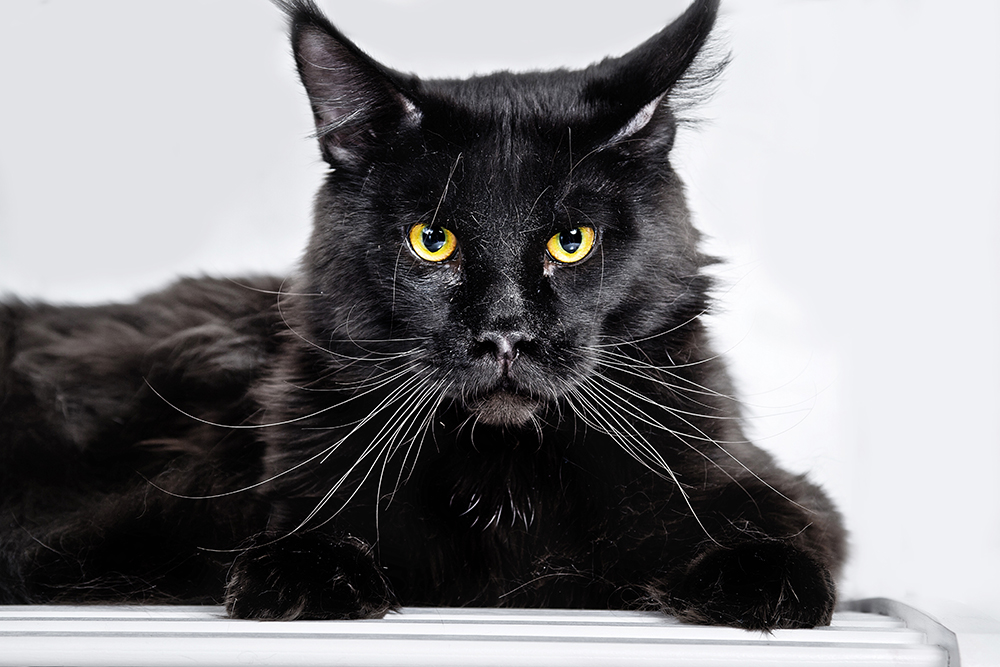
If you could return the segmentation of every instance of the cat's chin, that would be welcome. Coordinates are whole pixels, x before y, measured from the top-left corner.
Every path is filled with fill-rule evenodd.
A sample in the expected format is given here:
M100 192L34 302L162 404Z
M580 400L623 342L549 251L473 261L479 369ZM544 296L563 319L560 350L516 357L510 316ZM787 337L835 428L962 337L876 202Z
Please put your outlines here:
M523 426L529 422L542 405L538 399L507 391L500 390L495 392L477 397L471 401L466 406L470 413L476 416L479 422L495 426Z

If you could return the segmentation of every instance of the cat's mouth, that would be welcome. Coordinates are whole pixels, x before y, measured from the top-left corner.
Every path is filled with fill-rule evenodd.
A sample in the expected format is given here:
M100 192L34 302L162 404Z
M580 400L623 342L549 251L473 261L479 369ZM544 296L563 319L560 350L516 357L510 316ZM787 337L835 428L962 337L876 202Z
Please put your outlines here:
M541 399L503 388L479 395L466 401L466 408L477 417L478 421L495 426L520 426L529 422L542 405Z

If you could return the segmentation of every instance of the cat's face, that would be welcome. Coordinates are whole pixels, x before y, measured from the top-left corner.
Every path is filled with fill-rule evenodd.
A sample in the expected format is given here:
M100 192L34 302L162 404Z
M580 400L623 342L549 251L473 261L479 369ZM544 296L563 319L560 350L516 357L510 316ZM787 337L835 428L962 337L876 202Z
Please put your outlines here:
M324 345L351 339L356 348L397 341L373 354L404 350L414 373L428 379L483 423L510 426L525 425L573 395L598 364L598 350L664 333L698 315L704 307L706 282L680 184L667 159L677 125L664 96L687 67L696 47L667 74L656 70L670 46L655 41L704 40L703 34L677 23L628 56L581 71L514 75L505 73L463 81L420 81L380 69L317 17L305 17L295 33L300 70L312 100L324 154L333 169L318 197L316 227L304 266L313 298L308 312L313 336Z

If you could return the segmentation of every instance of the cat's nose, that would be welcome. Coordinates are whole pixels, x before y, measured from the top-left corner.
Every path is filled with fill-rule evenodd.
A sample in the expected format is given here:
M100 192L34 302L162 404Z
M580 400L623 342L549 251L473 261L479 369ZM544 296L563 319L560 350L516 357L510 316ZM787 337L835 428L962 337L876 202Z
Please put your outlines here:
M488 331L477 337L476 356L491 356L495 358L505 372L508 368L518 358L526 345L530 344L531 338L529 334L519 331L500 332Z

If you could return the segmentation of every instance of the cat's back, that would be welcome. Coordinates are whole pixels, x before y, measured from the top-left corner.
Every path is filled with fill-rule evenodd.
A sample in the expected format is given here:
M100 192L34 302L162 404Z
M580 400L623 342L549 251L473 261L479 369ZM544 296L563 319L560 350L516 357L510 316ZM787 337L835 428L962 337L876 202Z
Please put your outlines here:
M270 366L281 343L280 278L234 280L187 279L130 303L83 307L0 301L0 548L0 604L46 601L168 599L173 601L218 602L226 565L202 549L228 550L257 528L260 511L253 494L232 492L251 487L260 475L261 448L253 429L231 428L249 423L258 412L253 389Z
M280 319L278 296L283 281L265 277L234 281L205 278L182 280L162 291L144 296L133 303L90 306L60 306L11 300L0 303L0 462L7 471L28 463L28 470L59 461L102 454L111 456L132 445L157 442L159 448L178 446L198 421L184 415L183 411L226 423L251 410L246 394L263 372L276 345ZM9 489L17 480L5 480Z

